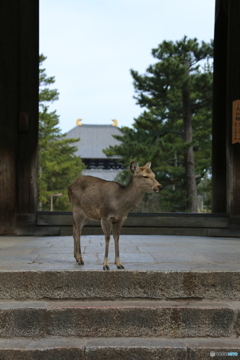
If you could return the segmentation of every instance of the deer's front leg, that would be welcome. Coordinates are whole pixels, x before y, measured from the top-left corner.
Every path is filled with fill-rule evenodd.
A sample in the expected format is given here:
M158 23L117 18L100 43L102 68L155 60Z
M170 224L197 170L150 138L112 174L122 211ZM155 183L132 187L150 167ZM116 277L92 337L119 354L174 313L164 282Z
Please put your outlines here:
M109 244L110 240L111 230L112 225L110 220L106 219L102 219L101 222L102 227L105 237L105 253L103 266L103 270L109 270L108 260Z
M115 245L115 263L118 269L124 269L124 267L121 263L120 261L119 250L119 240L121 228L123 223L123 219L115 223L113 223L113 234Z

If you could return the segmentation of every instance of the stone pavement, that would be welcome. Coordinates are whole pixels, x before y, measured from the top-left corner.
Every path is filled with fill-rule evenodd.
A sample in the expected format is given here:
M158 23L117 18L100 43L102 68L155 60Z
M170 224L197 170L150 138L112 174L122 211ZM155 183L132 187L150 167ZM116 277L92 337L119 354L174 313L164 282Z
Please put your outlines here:
M240 239L184 236L168 236L122 235L120 239L120 251L125 270L117 270L114 264L114 242L111 238L109 258L110 271L102 271L105 244L103 236L82 236L82 247L84 266L78 265L73 256L73 240L71 236L47 237L24 237L0 236L0 359L26 359L131 360L135 359L148 360L164 359L169 360L208 360L211 353L217 359L219 354L234 354L239 360L240 352Z
M240 271L240 239L232 238L217 238L190 236L127 235L120 236L120 258L126 270L149 270L172 271ZM73 254L73 239L71 236L41 237L0 236L0 271L23 270L79 270L83 271L90 270L101 270L103 261L105 244L104 236L82 236L81 242L83 257L85 265L81 266L76 263ZM114 259L114 242L111 238L109 253L109 265L111 270L115 270Z

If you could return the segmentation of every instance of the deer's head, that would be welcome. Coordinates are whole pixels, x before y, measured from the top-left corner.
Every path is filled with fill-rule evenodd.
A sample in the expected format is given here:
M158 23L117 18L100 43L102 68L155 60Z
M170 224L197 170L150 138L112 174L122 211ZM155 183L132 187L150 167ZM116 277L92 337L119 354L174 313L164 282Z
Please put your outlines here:
M149 162L144 166L140 167L137 162L133 161L132 161L130 165L130 171L131 171L134 178L136 180L138 185L143 191L148 192L158 192L162 190L162 185L156 180L155 175L152 171L151 168L151 162Z

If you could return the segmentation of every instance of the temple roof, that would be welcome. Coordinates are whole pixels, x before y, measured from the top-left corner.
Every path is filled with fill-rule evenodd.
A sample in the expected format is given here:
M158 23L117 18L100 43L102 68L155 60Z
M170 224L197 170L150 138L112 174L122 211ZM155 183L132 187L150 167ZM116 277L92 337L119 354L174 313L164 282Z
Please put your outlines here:
M108 157L101 151L112 145L112 146L120 144L120 141L116 140L112 135L122 135L122 134L118 127L110 125L82 125L80 126L76 126L72 129L66 133L66 138L80 138L80 141L76 142L77 149L76 155L77 155L84 159L90 158L95 159L103 159ZM119 158L119 156L114 156L111 158Z

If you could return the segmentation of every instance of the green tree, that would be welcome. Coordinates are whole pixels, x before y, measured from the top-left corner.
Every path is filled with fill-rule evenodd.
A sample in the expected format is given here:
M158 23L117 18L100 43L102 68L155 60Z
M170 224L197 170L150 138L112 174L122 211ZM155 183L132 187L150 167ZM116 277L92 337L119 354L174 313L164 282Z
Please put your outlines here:
M163 41L157 48L152 50L152 55L157 61L148 67L145 74L141 75L137 71L131 70L131 74L134 80L133 84L135 89L137 102L145 111L136 119L132 129L122 128L123 137L117 138L122 141L121 145L107 149L106 153L110 155L114 153L122 156L125 163L129 162L132 157L143 163L151 159L159 181L164 185L164 190L161 194L161 211L197 211L197 185L209 170L210 166L212 86L212 66L211 61L213 54L213 46L212 42L208 44L203 41L200 45L197 39L189 39L185 36L182 40L174 42L170 41Z
M60 193L63 194L59 197L54 198L54 210L70 210L69 202L67 192L67 188L75 179L81 175L81 171L84 167L84 166L80 158L74 154L76 150L74 143L80 139L65 139L58 126L59 122L59 118L55 111L49 111L49 104L57 100L59 95L58 91L55 89L51 89L50 86L55 83L55 77L47 77L46 70L42 68L42 64L47 58L40 54L40 59L39 84L40 88L39 95L39 177L38 181L39 195L39 210L50 210L50 199L51 195Z

